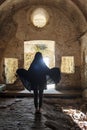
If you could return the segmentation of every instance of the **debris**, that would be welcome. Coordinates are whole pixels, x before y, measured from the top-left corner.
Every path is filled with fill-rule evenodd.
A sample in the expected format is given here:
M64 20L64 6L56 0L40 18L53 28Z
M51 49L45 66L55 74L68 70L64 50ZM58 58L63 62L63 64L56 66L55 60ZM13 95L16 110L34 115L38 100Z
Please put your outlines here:
M87 130L87 115L80 111L81 110L74 109L70 109L66 108L68 109L63 109L63 111L67 114L71 116L71 117L78 125L82 130Z

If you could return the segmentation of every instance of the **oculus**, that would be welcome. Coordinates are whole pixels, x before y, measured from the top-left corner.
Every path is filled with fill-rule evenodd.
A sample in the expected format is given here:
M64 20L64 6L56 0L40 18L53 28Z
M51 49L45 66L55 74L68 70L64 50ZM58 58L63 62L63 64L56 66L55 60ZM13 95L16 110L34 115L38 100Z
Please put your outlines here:
M48 13L45 9L41 8L38 8L34 10L31 15L31 20L34 26L39 27L37 28L41 28L44 27L47 23L49 18L49 14Z

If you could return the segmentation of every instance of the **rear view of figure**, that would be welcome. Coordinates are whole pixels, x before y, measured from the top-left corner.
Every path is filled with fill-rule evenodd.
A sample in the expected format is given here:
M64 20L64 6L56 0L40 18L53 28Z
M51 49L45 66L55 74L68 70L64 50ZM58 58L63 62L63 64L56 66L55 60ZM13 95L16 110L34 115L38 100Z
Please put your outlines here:
M49 68L48 68L43 60L42 54L39 52L38 51L35 55L34 59L30 66L29 70L28 70L31 75L30 78L31 86L31 90L35 91L34 92L34 103L36 111L37 112L41 112L42 104L43 94L43 90L46 89L46 76L48 72L49 74Z
M42 106L43 94L43 90L46 89L47 83L46 75L47 77L47 75L52 78L55 83L59 82L59 77L60 79L59 74L60 76L59 68L54 68L50 69L48 68L43 60L43 57L41 53L39 52L38 51L35 55L34 59L31 64L28 70L23 69L19 69L17 70L17 74L18 74L22 82L26 89L27 88L29 90L33 90L34 94L34 101L35 111L36 113L40 113L41 111Z

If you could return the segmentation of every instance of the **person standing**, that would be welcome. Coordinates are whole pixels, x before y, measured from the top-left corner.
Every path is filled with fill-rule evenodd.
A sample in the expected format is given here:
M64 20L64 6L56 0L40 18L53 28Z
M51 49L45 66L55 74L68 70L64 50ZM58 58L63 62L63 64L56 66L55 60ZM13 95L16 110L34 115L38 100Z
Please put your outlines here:
M45 63L43 59L43 57L41 53L39 52L38 51L35 55L34 59L31 64L28 70L23 69L19 69L18 68L17 73L22 81L22 83L23 83L26 88L27 86L26 87L26 82L29 83L26 81L29 81L30 85L29 87L28 85L29 89L29 90L33 90L34 96L34 104L36 111L35 109L35 113L41 113L42 104L43 98L43 90L46 89L46 83L47 85L46 76L48 72L49 74L49 69Z
M29 69L28 70L31 75L30 78L31 86L31 90L33 90L34 94L34 103L36 111L36 113L39 112L41 112L42 105L43 95L43 90L46 89L46 83L47 85L46 76L48 72L49 74L49 69L46 65L43 59L43 57L41 53L39 52L38 51L35 55L33 62L31 64Z
M35 56L28 70L26 70L22 68L23 69L18 69L16 72L18 75L20 79L25 87L26 88L30 91L33 90L34 95L34 99L35 113L41 113L41 111L43 100L43 93L44 89L47 89L47 78L45 77L49 76L54 82L54 83L58 83L61 78L60 77L60 72L59 68L53 67L55 68L50 69L48 68L43 59L42 53L40 52L36 52Z

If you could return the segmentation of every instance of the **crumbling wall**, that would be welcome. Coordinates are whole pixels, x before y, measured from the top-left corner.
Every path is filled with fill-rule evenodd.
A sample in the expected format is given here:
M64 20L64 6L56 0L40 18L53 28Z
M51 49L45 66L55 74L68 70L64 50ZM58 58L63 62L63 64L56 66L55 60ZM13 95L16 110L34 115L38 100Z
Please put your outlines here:
M83 97L87 97L87 33L85 33L84 36L81 37L81 44L82 42L81 51L81 67L82 65L81 69L82 67L81 71L81 75L82 81L81 79L82 83Z
M0 58L1 56L0 62L1 60L0 68L1 72L0 74L1 78L0 80L3 82L5 82L5 75L3 75L4 71L4 62L3 62L5 57L8 58L16 58L18 59L19 67L24 67L24 41L35 40L51 40L55 41L55 57L56 67L60 67L61 69L61 60L62 56L72 56L74 57L75 67L75 73L67 74L62 72L62 78L60 83L58 84L57 89L80 89L81 87L81 66L82 68L81 61L81 43L79 39L79 35L83 32L80 31L85 31L85 26L86 28L84 17L78 8L72 4L72 2L67 3L69 2L67 0L61 1L53 6L46 4L48 5L43 4L41 5L37 3L37 5L27 5L26 7L22 7L21 9L16 11L16 6L12 7L8 14L12 11L11 15L7 15L6 13L6 18L3 23L2 25L1 23L2 27L0 31ZM42 7L42 8L46 9L49 15L49 21L47 25L41 29L33 26L31 21L30 18L32 11L38 7ZM9 8L10 6L10 2L8 7ZM5 16L4 14L3 18L3 20ZM19 5L20 4L18 4L17 9ZM58 8L55 7L59 6L58 7ZM24 6L24 1L23 4Z

